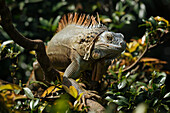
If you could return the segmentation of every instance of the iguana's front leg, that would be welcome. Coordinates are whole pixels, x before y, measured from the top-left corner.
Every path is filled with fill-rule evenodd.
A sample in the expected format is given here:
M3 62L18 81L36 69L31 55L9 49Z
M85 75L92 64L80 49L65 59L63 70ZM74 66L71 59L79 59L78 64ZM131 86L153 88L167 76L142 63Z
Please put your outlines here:
M77 56L72 58L72 62L66 69L63 76L63 87L67 92L67 90L70 86L74 86L78 92L78 94L79 96L82 92L83 94L80 100L78 101L81 101L84 106L86 106L85 101L85 99L93 97L100 98L102 98L96 94L97 92L92 91L88 91L83 88L81 88L83 87L74 80L77 78L79 78L80 74L80 69L82 65L84 66L85 65L79 63L81 62L81 63L83 62L81 57L80 57L78 53L74 53L73 57L74 55L78 55Z

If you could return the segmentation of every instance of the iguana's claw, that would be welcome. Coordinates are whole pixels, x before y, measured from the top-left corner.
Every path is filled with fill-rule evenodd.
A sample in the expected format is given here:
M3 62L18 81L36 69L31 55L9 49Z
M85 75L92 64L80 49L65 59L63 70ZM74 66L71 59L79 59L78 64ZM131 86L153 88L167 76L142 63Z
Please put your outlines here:
M85 90L83 93L83 94L80 99L79 99L74 102L74 106L80 106L78 107L81 111L83 107L86 111L87 112L88 111L88 107L86 103L86 99L91 99L98 98L96 99L101 99L101 98L99 95L98 96L96 91L87 90L89 91ZM93 97L94 97L94 98L93 98Z
M90 98L94 97L98 99L102 99L101 98L98 94L98 92L90 90L86 91L83 93L83 95L85 98Z

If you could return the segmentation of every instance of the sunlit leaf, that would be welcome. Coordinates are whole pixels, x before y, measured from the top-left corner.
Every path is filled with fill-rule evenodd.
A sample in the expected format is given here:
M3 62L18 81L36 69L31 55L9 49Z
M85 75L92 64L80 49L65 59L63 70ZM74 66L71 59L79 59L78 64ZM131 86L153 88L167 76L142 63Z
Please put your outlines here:
M127 50L131 53L135 51L139 45L140 44L135 41L132 42L128 43L127 42L128 49Z
M80 93L78 98L77 99L78 101L82 98L83 94L84 93Z
M77 98L78 94L78 93L77 89L73 86L70 86L69 89L70 90L69 93L71 95L75 98Z
M46 97L44 96L48 95L54 90L55 86L51 86L45 90L41 96L42 97Z
M0 54L6 46L6 45L14 43L14 41L12 40L6 40L8 41L4 41L0 46Z
M168 27L169 25L169 21L165 19L162 17L156 16L154 19L157 21L162 21L166 23Z
M156 29L157 22L156 21L152 15L148 20L150 22L151 22L153 28Z
M39 103L40 99L36 99L34 102L34 109Z
M33 94L29 88L26 87L24 88L23 89L27 97L31 99L34 99L34 95Z
M119 83L117 87L119 88L117 89L122 89L126 86L127 82L127 80L125 78L123 81Z
M132 58L132 54L127 52L124 52L124 55L128 57Z
M165 95L163 98L167 98L170 97L170 92L169 92L166 94Z
M35 51L30 51L29 53L33 55L35 55Z
M34 100L31 100L30 105L31 110L34 109L33 103L34 105Z
M40 106L38 108L38 113L43 113L43 111L46 107L48 104L49 103L45 102Z
M105 99L108 101L113 101L113 99L109 96L108 95Z
M13 89L19 90L22 88L15 84L7 84L5 85L0 85L0 91L3 90L15 90Z

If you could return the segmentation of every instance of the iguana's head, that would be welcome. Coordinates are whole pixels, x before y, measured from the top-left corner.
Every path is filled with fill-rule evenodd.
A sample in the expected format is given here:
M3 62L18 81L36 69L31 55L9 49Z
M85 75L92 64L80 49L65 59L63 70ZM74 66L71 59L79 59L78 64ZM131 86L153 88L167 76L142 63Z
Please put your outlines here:
M94 49L92 51L91 55L93 59L108 58L113 58L121 54L121 52L123 52L125 50L126 46L126 42L124 40L124 36L120 33L116 33L108 31L106 31L102 33L98 36L97 40L94 45Z

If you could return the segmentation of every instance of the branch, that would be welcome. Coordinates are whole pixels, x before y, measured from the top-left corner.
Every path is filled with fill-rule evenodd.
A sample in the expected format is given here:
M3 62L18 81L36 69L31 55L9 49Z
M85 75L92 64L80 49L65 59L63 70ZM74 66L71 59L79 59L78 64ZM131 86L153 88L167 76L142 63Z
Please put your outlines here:
M45 46L42 40L32 40L25 37L13 26L12 22L11 13L9 9L6 5L5 0L0 0L0 23L2 27L6 32L14 41L15 42L24 48L28 50L35 50L37 55L37 59L44 73L45 78L44 79L49 82L52 80L54 80L55 77L59 77L57 78L60 79L58 71L54 69L49 59L49 58L46 53Z

